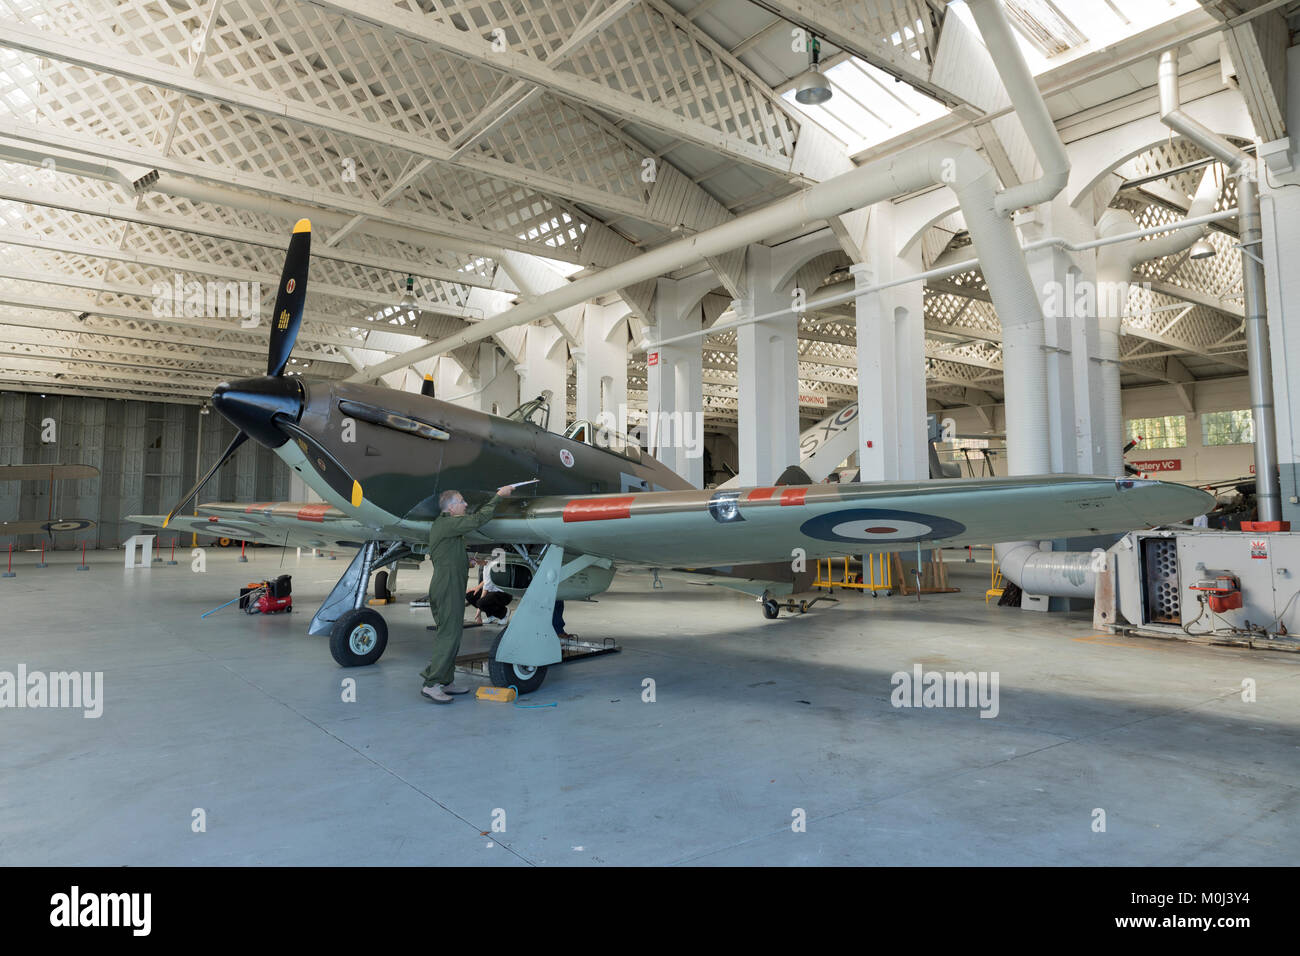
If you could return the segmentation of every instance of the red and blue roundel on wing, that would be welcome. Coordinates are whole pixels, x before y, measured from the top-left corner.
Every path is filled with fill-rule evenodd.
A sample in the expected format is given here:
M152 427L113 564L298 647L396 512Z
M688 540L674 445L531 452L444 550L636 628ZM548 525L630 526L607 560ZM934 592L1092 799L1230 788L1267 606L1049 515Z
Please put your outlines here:
M965 533L965 525L948 518L914 512L882 509L847 508L810 519L801 525L800 531L809 537L827 541L870 544L907 543L947 539Z

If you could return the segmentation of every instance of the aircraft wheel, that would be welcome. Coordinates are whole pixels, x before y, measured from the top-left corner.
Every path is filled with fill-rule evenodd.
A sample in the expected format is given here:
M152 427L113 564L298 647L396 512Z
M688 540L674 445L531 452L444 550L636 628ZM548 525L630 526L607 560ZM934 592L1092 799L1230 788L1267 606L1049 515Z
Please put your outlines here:
M806 600L801 600L799 604L799 610L801 614L808 612L809 606L809 602Z
M374 598L381 600L386 599L390 597L388 586L389 572L385 571L380 571L375 575L374 582Z
M504 631L495 638L490 650L488 662L489 674L494 686L503 687L514 686L520 696L536 691L544 682L549 666L529 666L497 661L496 656Z
M780 606L774 599L768 599L762 601L762 608L763 616L767 619L775 619L779 616Z
M330 643L331 655L340 666L349 667L370 665L377 661L385 650L388 636L386 622L382 615L368 608L360 608L348 612L338 619L331 630Z

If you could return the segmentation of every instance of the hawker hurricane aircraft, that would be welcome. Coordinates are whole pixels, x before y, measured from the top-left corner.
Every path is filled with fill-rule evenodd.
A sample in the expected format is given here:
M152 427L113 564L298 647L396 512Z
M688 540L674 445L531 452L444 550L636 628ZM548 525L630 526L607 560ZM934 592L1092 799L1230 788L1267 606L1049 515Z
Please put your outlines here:
M1040 539L1128 530L1197 516L1214 503L1208 494L1184 486L1135 479L1062 476L857 483L699 490L630 443L580 422L562 436L546 431L546 402L535 399L507 418L467 409L425 395L366 385L282 375L301 322L307 283L311 223L303 219L294 228L274 306L266 377L217 385L212 406L240 430L224 455L167 516L130 516L130 521L240 539L328 548L356 547L357 555L312 620L310 634L329 634L332 655L341 666L371 665L385 650L388 630L381 614L364 604L371 573L424 552L441 490L458 489L474 504L499 486L528 476L541 479L501 505L494 518L468 539L474 546L511 548L529 572L527 588L492 652L492 664L524 693L540 686L548 665L562 661L562 648L550 621L555 600L588 597L608 589L616 567L688 569L758 596L766 616L776 617L776 597L808 588L808 576L792 572L822 558L1027 538ZM176 515L248 437L269 448L325 500L323 504L208 504L196 518Z

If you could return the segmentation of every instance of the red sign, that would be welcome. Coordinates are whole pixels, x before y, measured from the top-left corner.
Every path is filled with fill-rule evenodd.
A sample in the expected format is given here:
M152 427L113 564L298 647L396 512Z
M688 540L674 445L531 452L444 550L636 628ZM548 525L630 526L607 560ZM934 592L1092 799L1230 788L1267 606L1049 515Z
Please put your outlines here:
M1131 462L1139 471L1146 472L1181 471L1181 459L1172 458L1168 459L1141 461Z
M657 366L659 363L659 351L648 352L647 359L647 366Z

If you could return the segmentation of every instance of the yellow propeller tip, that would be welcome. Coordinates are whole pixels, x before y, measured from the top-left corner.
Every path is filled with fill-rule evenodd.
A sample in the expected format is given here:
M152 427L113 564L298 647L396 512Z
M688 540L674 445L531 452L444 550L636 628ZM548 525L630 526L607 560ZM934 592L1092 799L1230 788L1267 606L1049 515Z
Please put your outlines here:
M351 496L351 505L354 507L359 507L362 502L363 496L362 488L358 481L354 480Z
M298 220L293 229L293 233L311 232L311 224L309 219L304 218L299 220Z
M161 527L166 528L170 519L170 515L164 519L164 520Z

